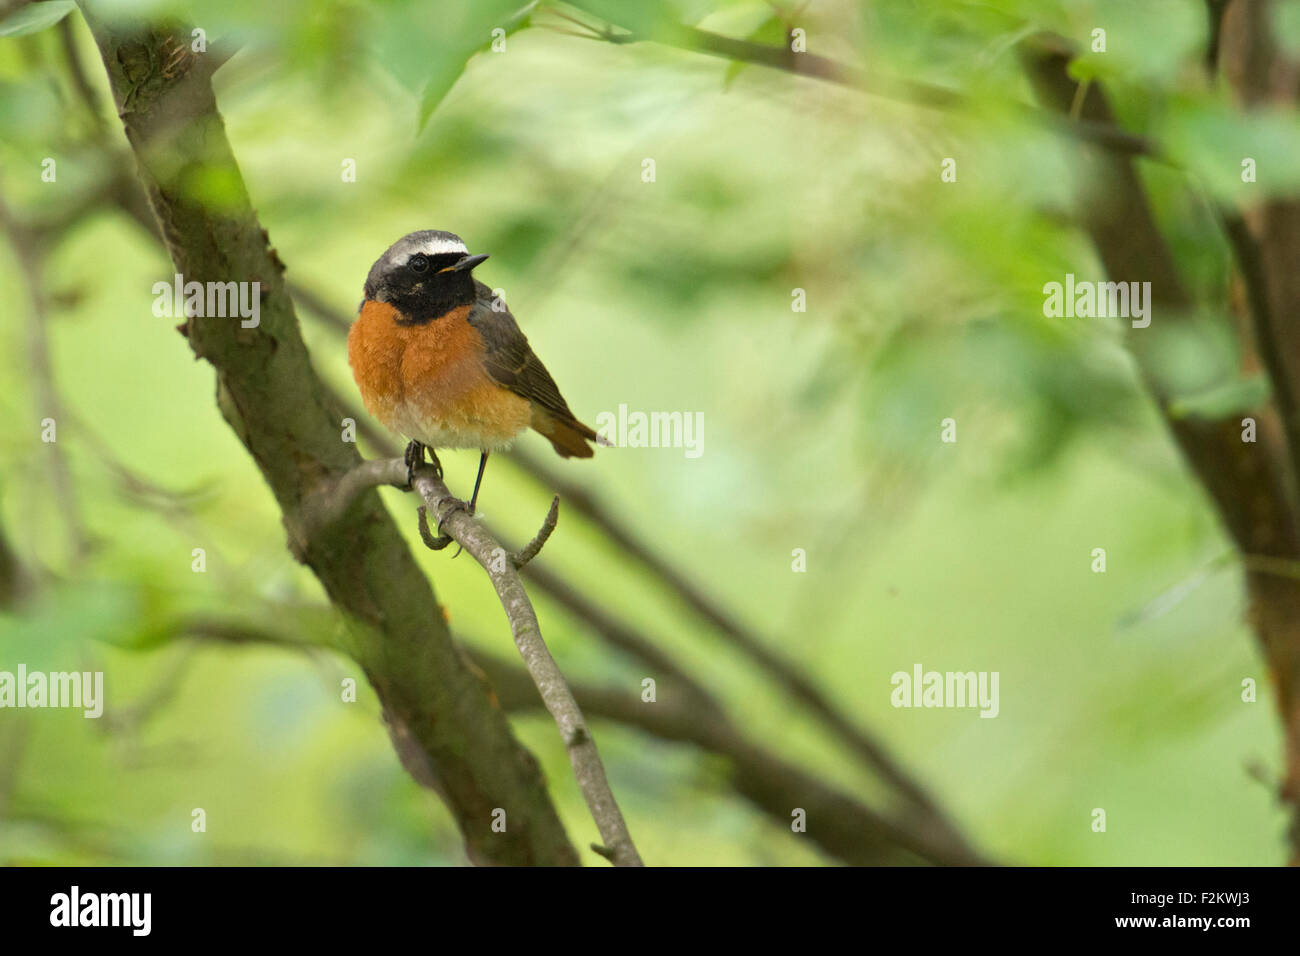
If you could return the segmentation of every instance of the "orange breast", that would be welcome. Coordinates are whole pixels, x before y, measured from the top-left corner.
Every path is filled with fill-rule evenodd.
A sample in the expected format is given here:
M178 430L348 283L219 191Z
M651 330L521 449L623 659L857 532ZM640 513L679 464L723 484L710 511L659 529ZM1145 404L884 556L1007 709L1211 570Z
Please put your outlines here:
M395 308L388 304L367 300L350 331L348 342L349 361L367 410L390 429L436 448L501 448L530 423L531 403L491 380L484 370L484 341L467 319L470 307L465 305L437 320L421 325L397 325Z

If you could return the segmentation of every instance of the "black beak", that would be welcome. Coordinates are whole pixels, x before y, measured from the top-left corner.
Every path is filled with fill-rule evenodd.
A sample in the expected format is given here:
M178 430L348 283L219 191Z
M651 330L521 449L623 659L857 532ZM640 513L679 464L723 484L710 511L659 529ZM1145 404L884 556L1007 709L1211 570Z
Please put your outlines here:
M468 255L459 260L451 269L458 272L469 271L473 269L484 261L490 257L486 254L481 254L477 255Z

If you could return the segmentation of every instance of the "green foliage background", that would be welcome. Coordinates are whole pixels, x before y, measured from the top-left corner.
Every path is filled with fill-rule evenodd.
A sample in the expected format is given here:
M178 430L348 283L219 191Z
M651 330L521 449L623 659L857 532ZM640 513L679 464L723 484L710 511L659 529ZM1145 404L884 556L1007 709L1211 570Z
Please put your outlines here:
M1027 22L1087 43L1094 26L1107 29L1108 50L1079 64L1106 82L1128 127L1161 140L1191 172L1143 168L1185 279L1212 311L1223 300L1228 258L1204 198L1300 189L1299 132L1291 116L1242 117L1198 75L1205 26L1199 2L816 3L798 18L813 52L966 91L980 108L957 116L655 44L617 45L562 34L573 25L545 11L511 24L516 4L199 2L168 11L244 47L217 75L218 100L251 196L291 278L351 314L370 263L398 236L418 228L449 228L492 257L479 276L500 289L581 418L618 408L704 412L704 454L619 448L556 466L589 484L701 585L794 659L928 783L978 845L999 860L1045 864L1272 864L1280 861L1283 821L1266 785L1280 747L1264 671L1243 621L1239 576L1208 504L1178 460L1109 321L1042 317L1044 282L1103 276L1089 246L1067 220L1076 151L1005 103L1029 99L1012 47ZM152 310L152 283L174 272L158 246L118 213L91 210L53 254L46 286L56 309L49 335L58 388L75 417L57 426L96 550L77 565L48 478L50 447L41 443L24 278L8 249L0 258L0 518L19 556L53 578L36 605L0 620L0 669L104 669L109 713L97 722L68 711L0 711L0 860L9 863L235 863L460 864L464 855L446 812L399 768L364 680L358 704L340 703L339 680L362 675L341 656L175 640L170 624L187 612L223 613L285 627L308 640L337 628L312 577L289 557L274 500L214 405L212 372ZM714 758L601 722L596 737L643 857L655 864L819 864L822 854L730 793ZM757 738L853 792L877 793L823 730L569 511L542 558L663 640ZM73 146L89 125L71 89L54 30L0 40L0 185L13 208L34 216L93 190L106 170L99 154ZM418 548L411 497L384 491L464 641L512 654L500 606L474 562ZM745 2L585 5L651 37L675 21L779 44L770 4ZM928 669L1000 671L1001 714L892 708L889 676L918 662ZM537 599L549 645L570 677L633 688L645 675L544 598ZM596 838L552 723L540 714L516 720L519 735L539 757L576 845ZM503 460L488 471L483 511L522 542L544 514L548 494ZM1231 350L1209 336L1167 357L1190 408L1234 388ZM93 435L139 472L188 496L181 512L141 507L104 464ZM299 310L318 371L355 398L340 337ZM107 94L94 46L75 13L77 44L101 98ZM451 487L469 490L476 456L445 454ZM1257 158L1260 183L1240 183L1241 156ZM505 53L485 49L492 27L509 26ZM939 421L957 418L958 443L939 443ZM958 158L958 183L939 182L942 158ZM791 573L791 549L807 549L808 573ZM1094 547L1108 551L1107 574L1089 572ZM1259 703L1241 702L1242 679L1260 683ZM45 156L58 160L57 184L39 180ZM207 833L190 832L192 808L207 810ZM207 573L190 571L194 547L207 549ZM791 289L807 290L807 312L791 311ZM1108 813L1106 834L1090 830L1094 807ZM356 159L357 182L341 181L343 159ZM642 182L642 159L656 160L656 182Z

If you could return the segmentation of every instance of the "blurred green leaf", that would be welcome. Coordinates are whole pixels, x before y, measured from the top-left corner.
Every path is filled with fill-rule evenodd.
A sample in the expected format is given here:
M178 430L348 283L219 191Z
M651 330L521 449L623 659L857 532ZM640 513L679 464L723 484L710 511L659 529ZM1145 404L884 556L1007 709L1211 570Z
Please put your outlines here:
M532 12L536 7L539 0L533 0L510 16L504 24L489 30L489 39L470 50L465 59L465 63L458 63L458 57L452 57L429 78L422 92L416 132L423 130L429 119L463 72L468 60L478 53L489 51L496 39L492 34L492 30L501 29L503 40L530 26Z
M26 5L0 22L0 37L15 37L33 34L56 24L76 8L76 4L71 0L45 0Z
M11 651L18 649L30 663L46 660L57 650L72 651L83 641L133 646L139 637L136 627L141 621L143 605L139 588L132 583L107 580L83 580L67 583L44 597L41 602L21 615L0 617L0 644Z
M1293 59L1300 56L1300 5L1293 3L1271 4L1268 9L1272 17L1278 42L1290 55Z
M1170 403L1170 414L1176 418L1189 418L1218 419L1259 408L1268 398L1271 393L1270 382L1261 374L1244 379L1228 382L1198 394L1181 397Z
M49 143L60 131L59 101L55 92L48 84L33 82L12 82L0 81L0 126L7 144L24 143Z
M628 3L623 0L581 0L570 5L594 15L614 26L649 38L669 27L680 23L678 11L664 0L640 0L634 3ZM604 24L592 24L599 27Z
M1271 108L1242 112L1229 101L1206 94L1181 94L1168 97L1161 122L1155 134L1174 156L1187 165L1217 198L1236 200L1300 194L1300 164L1295 161L1300 152L1300 129L1293 111ZM1243 182L1243 162L1246 158L1254 161L1254 182Z
M1109 58L1104 54L1086 54L1077 57L1070 61L1067 68L1068 75L1077 81L1084 82L1104 81L1122 75L1121 67L1113 58Z

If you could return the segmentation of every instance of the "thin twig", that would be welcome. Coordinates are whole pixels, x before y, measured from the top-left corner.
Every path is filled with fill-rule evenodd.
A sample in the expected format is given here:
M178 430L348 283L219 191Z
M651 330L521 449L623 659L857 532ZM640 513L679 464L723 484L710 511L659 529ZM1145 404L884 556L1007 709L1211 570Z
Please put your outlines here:
M498 561L502 546L468 513L430 466L416 469L413 486L438 519L438 528L443 528L485 569L507 614L517 648L547 708L559 728L576 777L605 846L610 848L616 866L638 866L643 865L606 777L603 764L579 706L544 641L534 609L516 569L511 563ZM404 462L393 458L392 468L405 470Z
M516 569L521 569L538 554L556 527L558 516L558 510L560 498L555 495L545 520L537 535L523 548L511 555L511 561Z
M38 416L54 421L55 440L48 443L49 484L67 528L71 558L74 563L81 561L91 550L91 537L85 525L68 460L58 439L57 429L68 429L69 421L56 383L48 336L49 310L44 284L46 246L38 233L19 222L0 197L0 227L7 235L16 255L27 289L31 314L26 326L28 341L28 357L31 364L34 395Z

